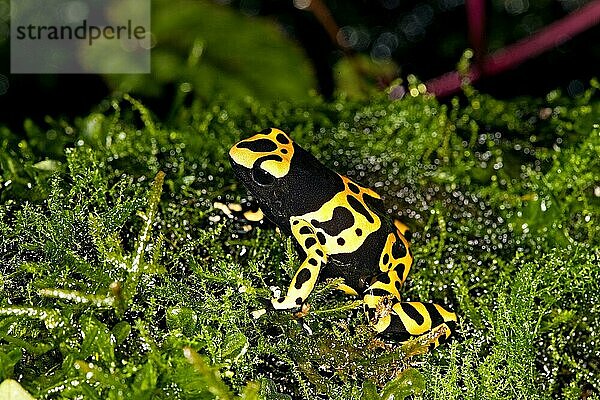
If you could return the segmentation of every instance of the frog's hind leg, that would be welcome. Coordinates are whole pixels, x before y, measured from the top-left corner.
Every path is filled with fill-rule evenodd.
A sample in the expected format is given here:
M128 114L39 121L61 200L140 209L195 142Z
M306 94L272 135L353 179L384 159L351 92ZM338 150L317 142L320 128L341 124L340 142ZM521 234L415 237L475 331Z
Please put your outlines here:
M457 317L455 313L446 309L440 305L432 303L410 302L400 302L393 305L392 322L389 327L390 333L397 331L402 334L404 331L409 337L424 337L432 335L432 342L434 348L447 340L456 331Z
M394 224L400 233L408 240L410 240L411 232L409 226L400 220L396 219L394 219Z
M368 311L375 329L381 336L399 341L404 342L412 338L426 338L434 348L446 341L456 332L457 320L456 314L437 304L432 303L410 302L401 302L390 299L386 304L378 304L372 308L370 306Z
M320 245L313 228L308 222L299 218L291 218L291 226L293 235L302 248L306 256L304 260L296 272L285 296L270 301L274 310L287 310L299 308L306 300L314 288L316 283L321 269L325 264L327 260L325 252L321 245Z

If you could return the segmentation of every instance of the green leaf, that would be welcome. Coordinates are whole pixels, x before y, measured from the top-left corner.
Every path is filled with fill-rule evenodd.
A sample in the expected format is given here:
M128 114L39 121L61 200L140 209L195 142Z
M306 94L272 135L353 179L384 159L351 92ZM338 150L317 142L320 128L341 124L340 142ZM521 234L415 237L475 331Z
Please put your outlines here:
M35 400L18 382L11 379L5 379L0 385L0 399L7 400Z
M425 390L425 382L421 373L413 368L408 368L399 374L397 378L387 383L383 389L380 398L383 400L399 400L404 399L410 395L419 394Z
M249 344L248 340L244 334L240 332L234 332L236 333L231 333L226 336L222 348L222 357L223 361L228 362L232 362L234 363L247 352Z
M249 382L245 387L240 397L241 399L242 400L259 400L259 398L260 384L256 382Z
M270 379L266 378L260 378L260 385L259 398L266 400L291 400L292 398L291 396L278 392L274 382Z
M110 75L105 77L115 89L139 95L161 97L166 84L175 83L177 91L176 103L182 102L187 93L192 92L200 98L209 99L219 96L242 99L247 96L270 101L308 99L309 91L316 86L310 65L297 45L283 36L279 28L273 22L263 18L244 16L230 8L204 1L175 1L157 0L152 3L152 32L157 44L152 50L152 75Z
M84 315L80 320L81 328L83 336L83 340L81 346L81 353L80 358L85 359L91 357L95 360L101 361L104 365L109 365L115 361L114 347L116 342L114 337L105 324L99 321L93 315Z
M374 383L368 380L365 380L362 385L362 391L360 399L363 400L379 400L380 398L379 393L378 395L377 389Z
M189 335L193 334L196 330L196 325L198 321L197 315L192 309L184 307L172 307L167 310L166 316L167 326L170 331L178 330L184 334Z
M184 357L191 366L203 383L203 387L210 393L215 396L224 399L232 399L233 395L227 385L222 380L219 371L211 367L195 350L190 347L185 347L183 350Z
M112 332L115 338L116 344L117 346L123 343L127 338L130 334L132 329L130 324L128 322L124 321L120 321L112 328Z
M147 249L147 245L151 238L153 226L158 216L158 208L163 188L165 173L160 170L156 175L149 192L147 196L148 205L145 213L138 213L142 218L144 223L138 237L134 254L129 266L129 273L125 282L123 291L126 301L132 301L138 289L140 278L145 271L146 264L145 255Z
M0 380L4 380L9 378L13 376L14 370L14 366L20 361L22 354L21 350L18 348L14 348L5 353L0 347Z
M335 70L336 86L338 91L355 99L367 99L382 91L386 87L398 76L399 68L393 61L387 60L375 61L370 56L362 54L344 57L335 65Z
M59 169L61 164L59 161L47 159L34 164L33 165L34 168L45 171L55 171Z
M154 391L157 385L158 375L155 367L151 361L147 361L144 365L137 373L135 377L134 382L132 386L134 394L141 399L145 398L149 398L151 393Z

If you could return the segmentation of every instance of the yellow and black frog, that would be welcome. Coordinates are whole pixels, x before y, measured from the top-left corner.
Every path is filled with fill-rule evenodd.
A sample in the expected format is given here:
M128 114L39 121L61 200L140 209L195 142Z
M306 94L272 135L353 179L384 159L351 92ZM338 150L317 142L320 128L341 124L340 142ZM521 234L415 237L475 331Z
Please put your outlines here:
M400 291L413 262L409 241L404 237L408 227L386 214L380 195L327 168L312 155L298 145L283 131L272 128L263 131L234 145L229 151L230 161L237 176L257 201L264 214L285 233L294 237L302 262L295 274L285 296L272 299L267 308L275 310L298 310L303 306L319 279L342 277L345 281L339 288L352 296L362 296L370 320L375 330L384 337L401 341L434 333L432 343L434 347L447 339L456 329L456 314L437 304L401 301Z

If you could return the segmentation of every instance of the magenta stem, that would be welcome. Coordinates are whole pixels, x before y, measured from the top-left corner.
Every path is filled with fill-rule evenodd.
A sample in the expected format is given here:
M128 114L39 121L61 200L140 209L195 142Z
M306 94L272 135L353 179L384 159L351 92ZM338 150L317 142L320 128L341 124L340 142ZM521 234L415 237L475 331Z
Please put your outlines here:
M479 63L483 60L486 51L485 36L485 21L486 17L485 12L485 0L466 0L466 9L469 32L469 43L474 52L476 62Z
M467 78L470 82L474 82L482 76L494 75L515 67L527 60L536 56L569 40L574 36L595 25L600 23L600 0L594 0L578 10L544 28L528 37L501 49L484 58L480 65L471 68L466 77L462 76L456 71L452 71L425 83L428 91L440 98L457 92L461 87L462 79Z

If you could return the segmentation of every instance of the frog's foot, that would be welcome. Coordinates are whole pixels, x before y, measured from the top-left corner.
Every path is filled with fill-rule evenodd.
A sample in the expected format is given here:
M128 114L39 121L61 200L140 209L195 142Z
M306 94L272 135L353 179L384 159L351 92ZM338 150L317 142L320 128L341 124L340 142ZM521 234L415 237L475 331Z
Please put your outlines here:
M272 309L278 311L287 311L296 312L301 311L304 300L300 297L294 299L289 296L283 296L278 298L274 298L270 300L270 304Z
M373 315L372 323L376 331L383 337L401 342L405 342L412 338L416 339L421 343L434 348L446 341L456 332L457 324L457 317L455 313L439 305L432 303L410 302L398 302L394 301L391 305L391 310L388 306L383 308L383 314L380 309L380 304L375 307L368 310L369 314Z
M448 321L433 328L427 333L417 338L419 342L424 345L428 345L431 350L437 347L441 344L447 341L450 337L456 330L456 321Z
M253 318L253 319L257 319L266 314L267 312L267 310L265 309L261 309L253 311L252 310L251 314Z
M272 299L260 298L259 297L259 301L263 306L264 308L252 311L251 314L254 319L257 319L261 317L269 312L275 311L275 308L274 308L272 303Z
M293 315L293 317L299 321L299 322L302 321L304 317L308 315L310 310L310 304L306 303L303 303L299 311L295 312Z
M293 318L300 320L309 314L310 309L310 305L307 303L301 303L299 306L295 301L292 308L276 308L275 305L285 304L285 302L280 302L279 299L273 299L267 300L265 299L262 301L265 306L265 308L253 311L251 314L254 319L257 319L264 315L268 312L275 311L289 311L293 313Z

